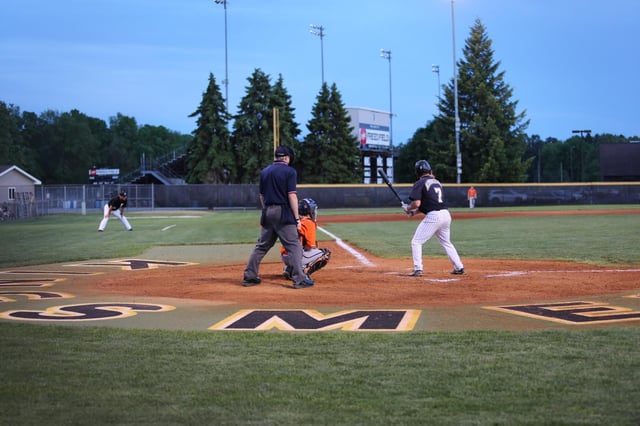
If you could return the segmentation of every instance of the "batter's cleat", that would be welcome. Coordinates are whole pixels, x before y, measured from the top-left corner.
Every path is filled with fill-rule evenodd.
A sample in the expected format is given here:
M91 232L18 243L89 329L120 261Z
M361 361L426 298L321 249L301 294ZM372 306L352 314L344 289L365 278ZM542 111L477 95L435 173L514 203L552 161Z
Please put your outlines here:
M414 277L419 277L423 275L423 271L421 270L415 270L411 273L407 275L409 276Z
M261 279L259 277L251 278L246 278L246 276L243 280L242 285L246 287L249 287L257 285L261 283Z
M463 275L465 273L464 268L459 268L461 269L454 268L451 272L451 274L456 275Z
M298 289L313 287L314 283L314 280L309 277L307 277L302 281L293 285L293 288Z

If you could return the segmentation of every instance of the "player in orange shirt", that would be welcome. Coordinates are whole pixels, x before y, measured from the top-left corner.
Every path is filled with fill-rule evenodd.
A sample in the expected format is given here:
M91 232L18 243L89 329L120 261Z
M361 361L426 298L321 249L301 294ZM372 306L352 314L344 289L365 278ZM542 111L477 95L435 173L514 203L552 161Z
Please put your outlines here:
M326 266L331 256L331 251L327 248L318 248L317 239L317 203L312 199L306 198L299 201L298 211L301 219L301 226L299 230L299 234L303 250L303 254L302 263L304 271L309 276L313 273ZM283 276L287 279L291 279L291 267L289 266L289 256L284 247L281 247L281 257L285 265L283 272Z
M468 197L469 204L469 208L473 209L475 207L475 203L477 198L477 193L476 189L472 186L468 189L467 197Z

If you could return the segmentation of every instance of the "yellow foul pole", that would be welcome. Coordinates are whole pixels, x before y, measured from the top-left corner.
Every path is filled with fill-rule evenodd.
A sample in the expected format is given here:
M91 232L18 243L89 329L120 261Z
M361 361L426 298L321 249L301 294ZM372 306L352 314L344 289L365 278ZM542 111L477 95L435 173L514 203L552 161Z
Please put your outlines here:
M273 109L273 125L274 147L274 152L277 147L278 147L280 143L279 138L279 110L276 106Z

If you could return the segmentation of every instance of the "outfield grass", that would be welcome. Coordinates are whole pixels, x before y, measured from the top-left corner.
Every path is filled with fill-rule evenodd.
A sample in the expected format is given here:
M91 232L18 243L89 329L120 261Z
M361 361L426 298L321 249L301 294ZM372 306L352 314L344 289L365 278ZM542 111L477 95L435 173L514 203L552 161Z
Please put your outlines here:
M0 425L137 424L270 424L274 425L503 424L590 424L635 425L640 423L640 384L639 327L623 327L574 331L498 332L493 331L380 333L330 332L323 333L175 331L124 330L104 327L19 324L0 321ZM253 243L258 235L257 212L216 212L202 211L177 214L202 216L198 218L182 218L159 212L136 212L128 214L135 232L125 232L118 220L111 220L106 233L96 232L99 215L69 215L0 224L0 238L4 244L0 267L138 255L153 245ZM463 257L549 258L604 264L640 264L640 251L637 234L640 215L517 217L454 221L452 237ZM382 257L409 257L409 241L417 223L413 221L327 224L327 229L347 241ZM424 256L443 255L436 241L426 246ZM350 210L342 214L364 213Z
M160 211L150 212L138 212L127 214L135 231L126 234L119 221L111 219L105 233L96 232L100 215L69 215L40 217L30 220L0 223L0 239L5 245L0 256L0 267L41 264L139 255L148 248L156 246L244 243L253 244L258 238L258 211L220 211L196 210L171 214ZM640 263L640 239L636 230L640 228L640 214L623 215L603 215L528 217L519 216L468 220L454 220L452 227L452 239L462 257L536 259L560 259L607 265ZM397 222L367 223L336 223L325 226L329 231L352 244L377 256L393 258L410 258L410 240L418 222L404 219L399 213ZM396 212L400 209L324 210L321 214L368 214ZM444 256L435 239L425 245L424 256ZM611 206L582 206L583 209L616 208ZM323 233L319 231L319 239L328 239ZM640 208L640 206L615 206L627 208ZM522 211L514 208L505 211Z

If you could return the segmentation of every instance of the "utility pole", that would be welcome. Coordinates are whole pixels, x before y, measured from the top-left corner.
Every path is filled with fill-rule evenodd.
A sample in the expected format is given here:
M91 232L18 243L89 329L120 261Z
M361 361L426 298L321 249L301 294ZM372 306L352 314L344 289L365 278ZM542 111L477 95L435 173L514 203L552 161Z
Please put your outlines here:
M229 114L229 97L228 88L229 84L228 71L228 48L227 25L227 0L213 0L217 4L223 4L224 8L224 17L225 39L225 80L224 78L226 106L227 112Z
M311 28L310 33L312 34L320 37L321 45L321 67L322 85L324 85L324 80L325 82L324 76L323 43L323 39L325 35L324 31L324 27L321 25L311 24L310 26Z
M440 75L440 70L439 65L432 65L432 72L433 72L437 74L438 82L438 99L440 99L441 95L440 90L441 92Z
M388 60L389 66L389 108L390 130L390 147L393 148L393 124L392 126L393 118L392 95L392 88L391 65L391 50L380 49L381 57Z
M451 0L452 26L453 49L454 89L455 126L455 136L456 158L457 179L457 183L461 184L462 162L462 158L460 150L460 122L458 108L458 75L456 54L455 31L454 1L455 0Z

